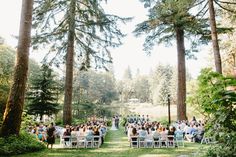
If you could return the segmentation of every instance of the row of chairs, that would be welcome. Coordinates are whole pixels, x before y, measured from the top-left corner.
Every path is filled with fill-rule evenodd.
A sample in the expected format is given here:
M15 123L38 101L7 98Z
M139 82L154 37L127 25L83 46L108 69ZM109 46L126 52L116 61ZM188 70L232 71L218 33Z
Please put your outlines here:
M61 144L63 148L99 148L101 146L102 142L102 137L100 136L92 136L92 138L91 139L87 139L86 136L61 136L60 140L60 144Z
M136 136L131 136L130 139L130 147L133 148L159 148L166 147L164 148L172 147L172 148L181 146L184 147L184 140L183 136L178 136L168 135L165 140L160 137L151 139L143 139L142 137Z

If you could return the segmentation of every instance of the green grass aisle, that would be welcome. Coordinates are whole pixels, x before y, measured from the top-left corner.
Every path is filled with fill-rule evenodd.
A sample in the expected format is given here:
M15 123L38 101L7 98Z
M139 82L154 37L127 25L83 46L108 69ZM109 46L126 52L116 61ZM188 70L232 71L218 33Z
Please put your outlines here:
M149 148L144 148L140 149L134 148L129 148L129 143L126 136L123 132L123 128L119 129L121 130L113 131L109 131L106 137L105 142L100 149L95 149L54 149L52 150L48 149L44 151L41 152L18 155L18 157L182 157L190 157L194 156L193 153L197 151L197 150L202 148L200 144L190 143L186 143L184 148L157 148L153 149Z

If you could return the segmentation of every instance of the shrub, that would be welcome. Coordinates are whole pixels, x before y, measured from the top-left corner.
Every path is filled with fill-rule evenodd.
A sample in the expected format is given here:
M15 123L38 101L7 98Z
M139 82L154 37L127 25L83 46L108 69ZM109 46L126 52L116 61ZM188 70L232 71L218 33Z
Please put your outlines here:
M124 128L127 122L127 118L125 117L123 117L121 121L121 124Z
M107 120L107 126L112 126L112 120Z
M232 147L218 144L214 145L213 145L209 148L208 149L204 155L204 157L236 157L236 148L233 149Z
M0 156L7 156L12 155L21 154L29 152L33 152L42 150L46 148L44 144L43 143L38 141L36 138L29 134L25 132L21 132L19 136L13 135L6 138L0 138Z
M207 122L206 129L207 133L216 140L218 144L208 149L206 156L215 157L236 157L236 119L235 121L236 113L235 105L236 103L236 92L231 88L236 86L236 82L235 78L230 77L226 77L218 73L213 72L209 69L203 69L201 74L198 78L198 86L195 92L196 92L189 100L194 104L198 105L201 110L202 110L206 117Z

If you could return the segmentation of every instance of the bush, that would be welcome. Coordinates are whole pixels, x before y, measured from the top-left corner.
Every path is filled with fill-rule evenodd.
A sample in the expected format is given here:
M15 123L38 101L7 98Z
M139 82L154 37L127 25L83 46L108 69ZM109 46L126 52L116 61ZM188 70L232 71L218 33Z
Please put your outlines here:
M59 126L63 126L63 122L60 118L59 120L55 121L55 125Z
M107 120L107 126L112 126L112 120Z
M127 122L127 118L125 117L123 117L121 121L121 124L124 128Z
M236 148L233 148L229 146L222 145L216 144L217 145L212 145L206 152L204 155L204 157L236 157Z
M29 152L33 152L42 150L46 148L44 144L43 143L38 141L36 138L29 134L25 132L21 132L19 136L13 135L6 138L0 138L0 156L7 156L12 155L21 154Z

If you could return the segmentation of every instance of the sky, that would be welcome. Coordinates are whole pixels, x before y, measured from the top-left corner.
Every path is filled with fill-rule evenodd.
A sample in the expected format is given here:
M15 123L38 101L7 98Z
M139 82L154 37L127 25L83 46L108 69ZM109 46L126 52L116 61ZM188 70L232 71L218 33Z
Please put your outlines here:
M135 28L135 25L145 20L146 18L147 12L139 0L108 0L108 3L104 7L108 12L123 17L133 17L133 20L125 25L122 25L121 28L127 36L122 40L123 45L119 47L114 49L110 49L113 58L113 62L115 75L117 79L122 79L125 70L129 65L134 75L139 68L140 74L148 74L151 68L153 71L158 64L168 64L176 66L177 62L177 54L175 46L169 47L165 47L162 45L156 45L152 51L151 55L147 55L143 50L143 46L144 38L136 38L132 32ZM4 38L6 43L11 46L15 48L17 44L17 40L15 38L19 33L20 11L21 13L21 0L0 0L0 19L1 23L0 28L0 36ZM199 52L197 56L197 60L186 60L186 66L189 71L194 78L198 76L200 69L208 65L206 58L208 58L208 48L204 48L203 50ZM40 62L43 57L43 55L35 52L31 52L30 57Z

